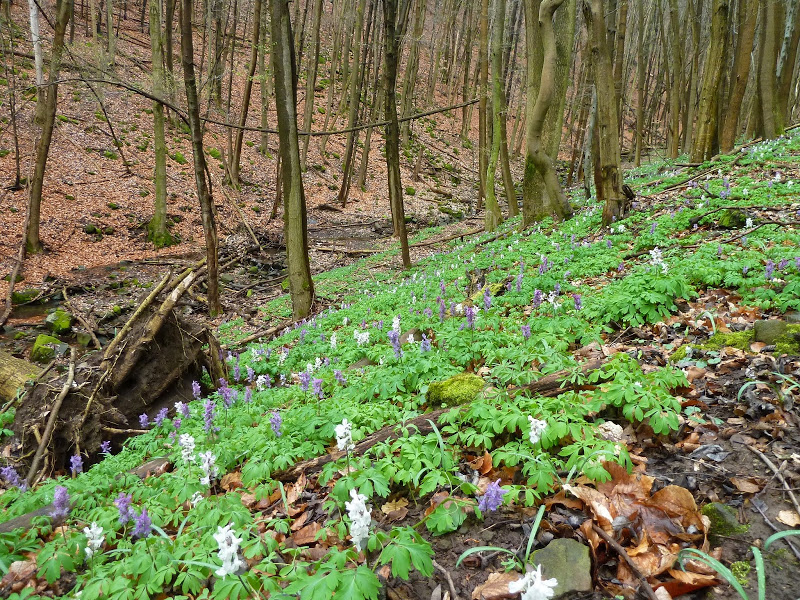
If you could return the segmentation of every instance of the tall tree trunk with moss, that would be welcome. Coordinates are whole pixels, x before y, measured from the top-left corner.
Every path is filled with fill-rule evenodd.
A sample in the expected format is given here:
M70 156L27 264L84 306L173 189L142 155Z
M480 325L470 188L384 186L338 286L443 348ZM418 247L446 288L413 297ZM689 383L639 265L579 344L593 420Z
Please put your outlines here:
M193 0L182 0L180 16L181 44L181 56L187 105L187 111L191 134L195 180L200 207L205 240L208 272L208 303L210 316L215 316L221 313L218 277L218 244L213 202L208 182L206 178L207 168L203 147L203 129L200 119L200 111L194 65L194 55L192 21Z
M40 237L40 215L44 177L53 133L57 107L58 77L63 53L66 30L70 16L68 0L57 0L49 76L43 113L42 130L37 147L36 160L30 184L30 191L25 239L26 251L30 253L39 253L42 249Z
M419 67L419 51L423 35L427 4L427 0L416 0L411 41L404 77L402 96L402 115L410 115L414 107L414 96ZM401 125L401 139L404 146L408 145L410 139L411 121L404 121Z
M489 99L488 76L489 28L489 0L481 0L480 7L479 47L478 62L479 86L479 141L478 145L479 163L479 191L476 210L481 210L483 202L487 195L487 186L486 175L488 171L489 155L489 124L488 111Z
M238 122L239 127L236 131L232 151L230 157L229 171L230 185L239 188L240 181L241 156L246 123L248 114L253 82L255 75L258 58L258 50L260 41L261 23L261 0L255 0L253 11L253 32L250 61L242 95L242 101L241 110Z
M589 42L597 101L595 131L597 150L593 157L595 164L595 184L597 199L604 204L602 220L603 226L609 226L615 219L623 217L626 204L622 192L621 161L611 57L606 30L604 4L603 0L584 0L584 9L585 21L589 30Z
M225 60L224 55L224 28L222 20L223 0L208 0L208 13L205 27L212 32L209 37L209 50L208 77L211 97L218 109L222 104L222 82Z
M506 0L494 0L493 7L491 60L492 66L492 139L491 150L487 166L485 196L485 231L494 231L503 220L495 190L495 185L497 166L500 153L502 129L500 120L504 118L503 110L504 98L502 63L504 21L506 6ZM513 189L510 197L513 197Z
M691 152L691 162L702 162L710 158L713 154L714 141L717 131L717 108L718 88L721 80L727 32L729 5L730 0L713 0L711 29L708 54L704 71L703 83L701 89L697 120Z
M260 18L261 27L260 42L258 46L258 64L261 106L260 133L259 152L266 156L268 152L269 134L267 131L269 124L269 102L271 94L272 77L269 71L269 63L265 60L266 48L268 43L267 28L267 16L268 8L267 3L262 2L262 14Z
M407 13L407 7L398 10L398 0L382 0L383 9L385 117L388 122L386 130L386 160L387 164L389 197L396 229L395 234L400 238L402 260L404 268L411 268L411 263L405 221L402 185L400 171L400 133L397 113L396 90L398 59L401 38L397 35L398 19Z
M778 87L777 74L778 39L784 31L781 25L781 16L782 8L778 5L783 0L761 0L763 21L761 44L762 43L761 62L758 68L758 87L761 109L762 135L764 139L773 139L779 137L784 131L783 115L777 96Z
M758 0L739 0L739 8L738 33L736 42L732 75L732 85L728 99L726 112L720 132L720 150L724 153L729 153L733 150L736 138L739 130L740 114L748 82L758 13Z
M148 225L148 239L158 248L171 245L172 238L167 228L167 211L166 200L167 196L166 169L165 117L163 104L154 100L153 105L154 131L154 156L155 160L154 175L155 195L154 214ZM149 0L149 27L152 61L153 94L158 98L164 97L165 91L165 77L163 61L163 44L161 20L161 0Z
M785 26L781 48L779 53L776 72L778 84L777 94L779 107L784 123L791 123L791 110L790 100L792 83L797 80L796 71L800 69L797 65L797 60L800 49L800 5L796 2L789 2L786 9Z
M287 252L289 286L292 302L292 313L295 321L309 316L314 298L314 289L308 257L307 215L301 168L297 123L297 81L294 46L288 4L288 0L270 0L272 49L271 56L275 81L275 90L282 171L284 211L284 234Z
M544 59L543 39L540 30L540 18L541 0L525 0L526 53L527 59L525 124L526 128L526 155L523 185L523 224L528 225L552 215L561 220L571 215L571 207L557 195L551 195L533 156L532 149L539 145L552 163L557 157L562 134L562 124L575 30L576 0L570 0L559 10L553 9L555 17L555 29L551 21L549 26L555 35L551 98L544 115L538 144L533 139L536 133L533 128L537 120L534 113L539 95Z
M668 132L668 157L677 158L680 152L681 99L683 87L683 37L680 32L680 18L678 0L668 0L668 12L670 51L670 82Z

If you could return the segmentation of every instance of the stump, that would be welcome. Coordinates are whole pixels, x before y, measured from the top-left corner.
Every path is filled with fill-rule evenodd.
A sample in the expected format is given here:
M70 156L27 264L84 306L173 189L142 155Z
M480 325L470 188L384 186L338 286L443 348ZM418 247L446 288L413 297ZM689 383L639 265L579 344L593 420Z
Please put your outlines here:
M31 381L36 378L40 371L40 368L33 364L21 359L19 359L5 352L0 351L0 401L4 402L13 401L24 388L27 382Z

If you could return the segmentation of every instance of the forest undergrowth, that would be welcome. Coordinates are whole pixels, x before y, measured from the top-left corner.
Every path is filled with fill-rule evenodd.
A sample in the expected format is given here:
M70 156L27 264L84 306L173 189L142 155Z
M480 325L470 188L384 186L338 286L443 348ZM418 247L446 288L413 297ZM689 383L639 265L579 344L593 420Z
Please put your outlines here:
M633 598L638 588L663 599L712 587L716 598L739 591L755 599L765 588L756 573L766 573L771 598L788 598L797 561L782 541L751 556L747 548L761 545L755 528L721 532L705 507L715 501L732 507L739 521L755 520L749 507L765 502L771 521L798 528L800 513L782 497L779 482L800 482L796 403L800 395L797 318L800 308L800 130L691 169L657 163L627 173L627 180L640 194L630 216L601 231L601 206L573 195L577 216L563 223L546 222L520 231L518 219L506 222L497 232L453 241L408 272L379 267L396 248L315 277L319 304L327 308L271 340L226 353L227 381L198 381L192 398L139 420L144 432L118 448L105 445L71 459L72 471L26 491L12 467L3 467L2 522L48 507L28 528L0 534L0 596L12 598L363 598L472 597L499 598L534 589L546 595L571 589L561 573L524 570L537 562L530 552L567 536L589 547L593 559L589 593ZM755 338L754 321L786 321L782 334L768 344ZM287 296L259 308L267 325L291 315ZM236 319L219 326L222 341L233 345L245 335ZM733 587L707 566L716 559L733 568ZM783 465L778 478L745 445ZM751 462L724 463L734 444ZM14 410L1 414L7 427ZM669 466L684 459L690 468Z

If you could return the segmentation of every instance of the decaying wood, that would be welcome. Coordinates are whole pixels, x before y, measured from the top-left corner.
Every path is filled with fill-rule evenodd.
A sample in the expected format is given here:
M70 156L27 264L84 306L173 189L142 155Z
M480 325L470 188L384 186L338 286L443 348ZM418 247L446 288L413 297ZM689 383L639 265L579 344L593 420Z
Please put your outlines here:
M350 454L356 456L360 455L379 443L396 438L400 430L410 428L423 435L433 431L435 424L438 428L439 417L453 409L445 408L423 414L402 424L389 425L377 431L355 445L355 449ZM343 458L347 454L343 451L337 451L328 454L301 462L288 469L271 474L273 479L281 481L294 481L303 473L308 474L318 472L325 465ZM574 372L570 370L563 370L547 376L518 390L524 389L530 393L553 397L576 388L566 379ZM585 363L580 369L585 374L602 366L602 362L597 360Z
M15 357L1 350L0 351L0 401L5 402L16 400L19 390L24 389L25 385L39 374L40 370L37 366L24 360Z
M76 351L74 347L71 350L70 362L68 375L60 393L56 399L51 409L44 433L40 441L26 479L28 486L32 485L35 476L44 452L48 445L53 432L58 415L64 399L69 392L74 380L75 370Z

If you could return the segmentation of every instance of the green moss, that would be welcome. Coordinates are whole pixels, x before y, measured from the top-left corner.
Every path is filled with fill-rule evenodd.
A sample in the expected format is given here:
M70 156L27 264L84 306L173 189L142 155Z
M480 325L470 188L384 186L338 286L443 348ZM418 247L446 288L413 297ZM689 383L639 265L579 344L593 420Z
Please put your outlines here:
M776 339L776 354L779 355L785 354L790 355L800 355L800 324L791 324L787 326L787 332Z
M735 510L723 503L713 502L702 507L701 513L710 519L710 533L714 536L731 536L745 533L749 530L749 525L739 524Z
M65 334L70 331L73 318L73 316L60 308L46 316L45 323L50 330L57 335Z
M485 286L471 296L472 303L477 306L482 306L485 292ZM488 284L489 291L491 296L494 297L500 294L504 289L504 285L505 284L501 283Z
M731 564L730 569L732 574L737 581L742 585L748 585L748 576L751 569L751 565L745 561L738 561Z
M744 227L746 223L747 216L745 212L741 210L731 209L723 211L719 219L718 224L720 227L728 229L738 229Z
M746 331L725 333L719 332L710 337L707 342L701 345L701 349L718 351L725 347L734 347L748 352L753 339L753 333L751 329Z
M694 348L693 345L688 344L684 344L678 348L670 355L669 360L672 363L677 363L687 358L690 348Z
M471 373L462 373L440 382L434 382L430 384L427 393L427 398L430 405L458 406L473 401L479 393L483 390L485 383L481 377Z
M61 343L59 339L45 334L41 334L36 339L31 351L31 359L36 362L45 363L52 359L55 354L55 346L57 346Z

